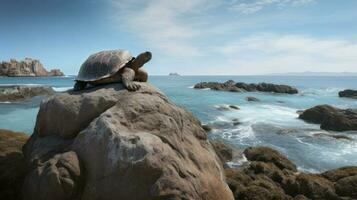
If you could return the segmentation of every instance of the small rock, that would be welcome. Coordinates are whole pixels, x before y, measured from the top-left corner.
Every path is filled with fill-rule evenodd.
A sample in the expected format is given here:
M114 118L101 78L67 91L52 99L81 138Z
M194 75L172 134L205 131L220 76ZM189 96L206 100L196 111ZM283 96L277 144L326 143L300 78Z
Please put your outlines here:
M203 127L202 128L207 132L209 132L213 130L212 126L205 124L201 126Z
M343 97L357 99L357 90L354 90L349 89L345 90L339 92L339 97Z
M240 108L238 106L234 105L231 105L228 107L236 110L239 110Z

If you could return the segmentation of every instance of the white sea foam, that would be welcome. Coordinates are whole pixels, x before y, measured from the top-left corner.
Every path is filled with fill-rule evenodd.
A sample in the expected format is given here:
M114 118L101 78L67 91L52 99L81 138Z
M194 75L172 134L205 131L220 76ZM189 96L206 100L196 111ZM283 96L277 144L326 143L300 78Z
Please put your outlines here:
M5 101L4 102L0 102L0 104L11 104L13 102Z
M63 92L73 88L74 87L52 87L54 91L59 92Z
M193 89L194 87L194 85L190 86L187 88Z

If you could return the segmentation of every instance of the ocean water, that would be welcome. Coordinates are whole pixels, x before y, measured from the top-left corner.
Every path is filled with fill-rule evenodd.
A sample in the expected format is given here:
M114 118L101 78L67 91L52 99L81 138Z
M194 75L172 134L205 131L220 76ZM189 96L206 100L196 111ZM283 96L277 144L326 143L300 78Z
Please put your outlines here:
M357 132L344 132L340 133L320 130L319 125L310 124L298 119L297 111L321 104L328 104L343 108L357 108L357 100L338 97L338 91L349 88L357 89L357 77L349 77L277 76L151 76L149 82L159 88L177 104L189 110L205 124L210 124L216 128L208 135L212 138L221 138L240 149L249 146L270 146L280 151L296 163L301 170L312 172L318 172L343 166L352 165L357 165ZM39 105L41 101L40 96L20 103L0 102L0 128L22 131L31 134L35 123ZM237 93L218 91L192 89L194 84L203 81L217 81L222 82L230 79L237 81L251 83L267 82L279 84L287 84L298 88L300 94L292 95L254 92L246 93ZM48 77L44 78L0 78L0 85L13 84L34 84L51 86L58 91L65 91L72 87L74 77ZM248 96L253 96L259 98L261 102L248 102L244 99ZM352 139L335 139L331 135L346 135ZM223 109L229 105L237 105L241 110ZM233 120L239 120L240 125L233 126ZM237 160L232 164L241 162Z

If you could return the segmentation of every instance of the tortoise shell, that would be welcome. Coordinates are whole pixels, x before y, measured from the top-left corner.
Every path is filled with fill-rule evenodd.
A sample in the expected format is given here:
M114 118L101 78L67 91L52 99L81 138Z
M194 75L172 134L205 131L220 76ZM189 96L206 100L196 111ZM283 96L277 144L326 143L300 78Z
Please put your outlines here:
M107 51L102 51L89 56L87 60L82 64L76 79L78 81L84 81L86 82L95 81L109 77L113 75L126 65L130 61L134 58L129 51L125 50L109 50Z

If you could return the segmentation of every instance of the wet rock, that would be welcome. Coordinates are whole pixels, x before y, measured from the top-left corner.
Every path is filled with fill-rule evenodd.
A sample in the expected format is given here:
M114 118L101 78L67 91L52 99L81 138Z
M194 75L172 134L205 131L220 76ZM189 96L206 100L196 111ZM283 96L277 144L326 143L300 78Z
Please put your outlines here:
M335 183L336 193L341 196L348 196L353 198L357 198L357 175L353 175L355 176L351 176L340 179Z
M296 113L300 115L301 114L305 111L303 110L297 110Z
M222 111L226 111L230 110L230 107L227 105L216 105L218 106L214 106L218 109L216 110Z
M248 84L240 82L236 83L232 80L228 81L224 83L214 82L205 82L197 83L194 87L194 88L199 89L209 88L213 90L218 90L236 92L242 92L246 91L250 92L254 91L267 92L282 93L291 94L295 94L299 92L296 88L286 85L282 85L267 83L252 84Z
M203 199L207 200L226 199L234 199L225 181L223 168L199 121L188 112L172 103L167 97L155 88L146 83L141 83L141 89L135 92L130 92L123 88L121 84L113 84L94 88L79 92L69 92L56 95L41 104L34 133L24 150L27 162L31 165L32 172L28 174L24 195L48 200L47 196L39 198L32 191L34 185L41 185L41 191L47 187L52 194L64 199L80 196L82 200L116 199ZM73 168L69 168L65 165L59 165L60 158L68 152L73 152L78 159L78 163L65 158L63 163L69 163ZM53 145L48 145L46 139L51 139ZM56 177L53 181L50 177ZM72 173L76 171L81 173Z
M341 199L347 200L356 198L357 178L357 167L345 167L333 170L327 171L321 174L313 174L298 172L294 164L278 152L267 147L251 147L243 151L249 162L238 168L225 170L227 178L227 182L234 194L235 199L286 199L303 200L310 199L315 200L330 199L334 200Z
M255 161L270 162L274 164L282 170L285 169L293 171L297 171L296 165L289 160L285 157L283 156L277 151L268 147L260 147L252 148L254 147L250 147L245 149L244 153L248 160L253 161Z
M258 98L250 96L246 97L246 100L249 101L256 102L260 101Z
M233 120L232 118L232 122L233 126L237 126L242 124L239 120L238 118L234 118Z
M205 124L201 126L203 127L202 128L207 132L209 132L213 130L212 126L210 125Z
M321 136L326 137L328 137L336 139L342 139L349 140L353 140L352 138L344 135L329 134L325 133L317 133L313 135L316 137L323 137Z
M222 163L225 163L232 160L233 158L233 148L229 145L221 140L212 140L210 141L216 153L220 159Z
M338 199L338 197L335 193L335 191L333 183L331 182L319 175L301 173L294 177L290 177L283 186L287 194L289 194L293 196L301 194L311 199Z
M39 60L28 58L23 59L25 60L19 61L12 59L8 62L1 62L0 65L0 76L5 76L16 77L21 76L19 77L28 76L63 76L64 74L58 69L54 69L49 72L45 69Z
M9 101L9 102L20 101L37 96L45 96L52 95L56 92L50 87L42 86L25 86L16 85L12 86L0 86L0 102L4 102Z
M241 109L237 106L235 105L234 105L229 105L229 108L237 110Z
M27 141L28 137L27 135L23 133L13 132L8 130L0 129L0 191L0 199L21 199L21 190L23 181L27 172L25 160L21 150L23 145Z
M349 89L345 90L339 92L339 97L343 97L357 99L357 90L354 90Z
M350 176L354 176L357 175L357 166L345 166L347 167L343 167L336 169L327 171L321 174L325 177L325 178L333 182L337 182L339 180Z
M308 122L314 123L321 124L321 129L328 130L338 131L342 131L357 130L357 111L352 109L346 109L346 110L333 107L334 106L324 105L319 105L312 108L305 110L303 113L299 115L299 118L304 120Z

